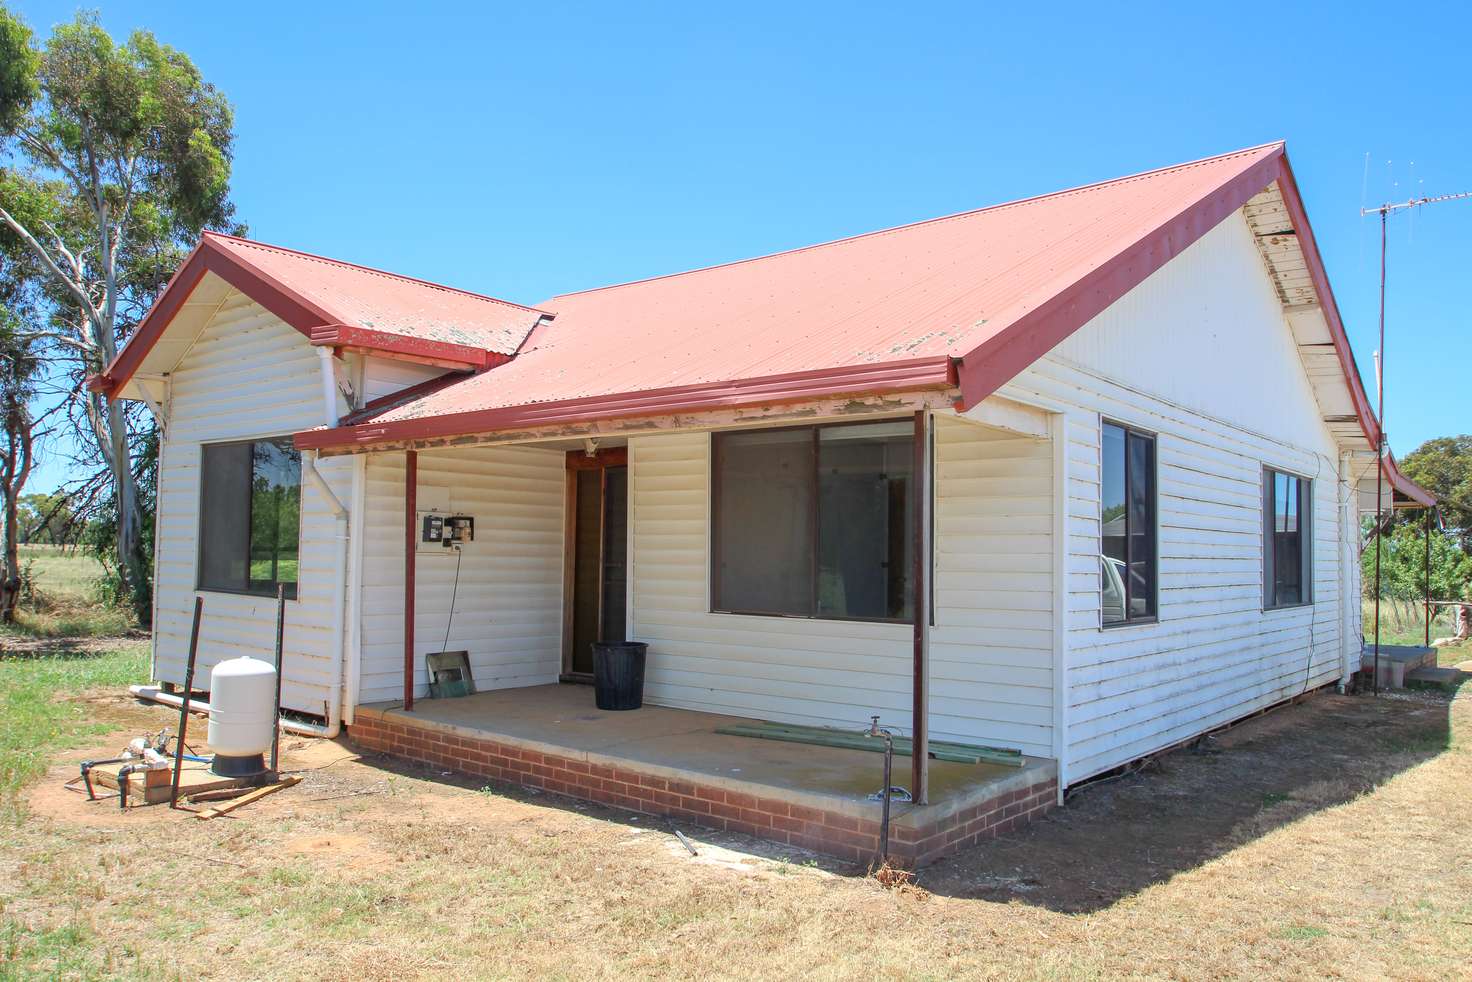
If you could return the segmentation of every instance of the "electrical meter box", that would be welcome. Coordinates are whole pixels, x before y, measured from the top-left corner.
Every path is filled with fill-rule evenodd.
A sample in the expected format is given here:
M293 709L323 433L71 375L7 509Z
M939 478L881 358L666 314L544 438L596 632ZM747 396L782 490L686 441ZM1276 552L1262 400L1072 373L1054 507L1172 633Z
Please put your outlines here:
M433 512L421 512L418 514L420 525L420 533L416 551L423 553L436 553L449 552L452 547L474 542L474 517L466 515L450 515Z

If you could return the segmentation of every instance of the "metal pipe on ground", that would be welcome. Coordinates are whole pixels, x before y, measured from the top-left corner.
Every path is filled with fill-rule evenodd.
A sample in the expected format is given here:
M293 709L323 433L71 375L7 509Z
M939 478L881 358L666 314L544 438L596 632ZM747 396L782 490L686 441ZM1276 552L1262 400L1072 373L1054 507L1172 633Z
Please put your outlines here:
M280 727L287 732L302 735L332 739L337 735L337 728L329 725L308 723L284 719L280 721ZM178 709L183 701L180 696L164 692L159 687L150 685L130 685L129 690L134 696ZM192 712L208 713L211 708L208 702L193 700L190 706Z

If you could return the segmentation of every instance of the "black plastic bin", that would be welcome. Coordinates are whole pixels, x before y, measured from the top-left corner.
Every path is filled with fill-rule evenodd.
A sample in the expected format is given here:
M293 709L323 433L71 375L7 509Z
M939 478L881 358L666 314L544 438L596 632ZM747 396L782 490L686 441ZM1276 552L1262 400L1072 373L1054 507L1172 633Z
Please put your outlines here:
M593 642L592 647L596 707L601 710L632 710L641 708L647 647L644 642Z

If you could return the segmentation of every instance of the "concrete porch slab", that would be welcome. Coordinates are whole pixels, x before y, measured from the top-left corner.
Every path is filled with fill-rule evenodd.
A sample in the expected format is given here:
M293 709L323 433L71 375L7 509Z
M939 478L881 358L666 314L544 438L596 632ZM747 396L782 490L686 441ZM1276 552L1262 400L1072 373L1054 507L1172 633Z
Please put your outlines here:
M593 792L609 791L621 806L663 814L688 814L704 825L724 818L726 827L784 841L822 839L823 828L781 829L754 813L731 818L699 796L669 791L689 785L721 803L763 801L789 819L795 814L843 817L809 821L813 826L839 825L863 838L877 829L882 805L867 798L882 785L882 754L717 734L716 728L749 719L649 705L631 712L598 711L591 686L548 685L490 691L458 699L418 701L411 713L392 703L357 707L349 737L372 748L591 799L606 800ZM931 761L931 805L892 802L891 836L921 860L936 848L1006 823L1025 812L1046 810L1044 798L1056 798L1056 765L1050 760L1025 756L1023 767ZM910 784L910 758L896 757L892 784ZM866 850L847 835L844 849L814 848L857 859ZM591 781L584 774L614 774ZM992 824L972 828L985 818Z

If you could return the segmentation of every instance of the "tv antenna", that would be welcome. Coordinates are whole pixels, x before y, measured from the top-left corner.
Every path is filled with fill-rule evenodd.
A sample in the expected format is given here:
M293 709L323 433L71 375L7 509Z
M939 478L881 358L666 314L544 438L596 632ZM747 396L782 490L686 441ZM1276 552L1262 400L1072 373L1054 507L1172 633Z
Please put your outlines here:
M1386 441L1384 402L1385 376L1385 312L1387 244L1387 222L1391 214L1441 202L1472 198L1472 191L1439 195L1416 197L1401 202L1387 203L1374 207L1360 209L1361 217L1378 214L1381 220L1381 243L1379 318L1379 346L1376 356L1378 433L1376 450L1377 460L1375 543L1375 617L1373 690L1378 696L1380 653L1380 606L1383 536L1384 532L1383 493Z

